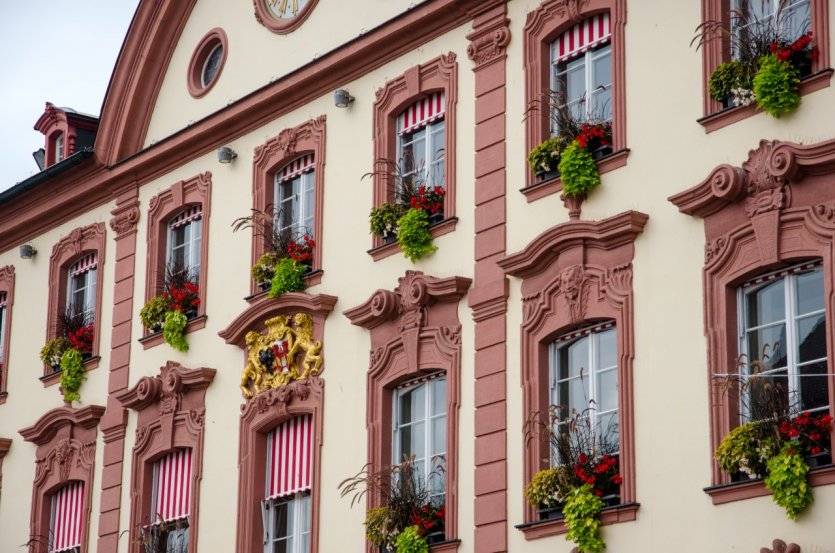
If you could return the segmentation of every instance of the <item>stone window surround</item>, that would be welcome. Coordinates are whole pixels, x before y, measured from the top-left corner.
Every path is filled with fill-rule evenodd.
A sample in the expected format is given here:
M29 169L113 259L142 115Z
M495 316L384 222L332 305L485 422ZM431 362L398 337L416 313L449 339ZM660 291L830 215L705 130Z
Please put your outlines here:
M461 376L461 327L458 316L458 304L469 288L472 280L462 277L435 278L418 271L407 271L393 291L379 289L364 303L343 313L353 324L368 329L371 340L370 362L367 377L367 403L368 453L369 473L391 464L392 438L392 396L397 385L443 369L447 380L447 408L446 518L445 522L446 542L432 546L432 552L456 551L460 542L458 531L458 435ZM368 508L379 506L380 499L368 494ZM371 553L374 549L367 543L366 550Z
M96 253L96 281L95 314L94 324L95 328L91 358L84 362L85 369L90 370L99 366L99 347L103 330L102 321L102 294L105 258L105 250L106 236L104 223L95 223L90 225L76 228L69 234L61 238L53 247L50 258L49 275L48 319L46 341L57 337L57 324L60 310L66 308L67 283L67 272L71 264L88 253ZM40 378L45 387L56 384L60 379L60 371L54 371L49 367L43 366L44 375Z
M708 133L749 117L758 112L755 104L726 109L722 109L721 104L709 95L709 80L714 69L727 59L727 42L720 40L709 40L702 47L703 104L704 116L698 120ZM812 74L801 82L800 93L804 95L830 86L830 79L833 73L830 67L829 36L829 19L828 0L810 0L811 26L813 37L820 50L819 58L813 62ZM726 26L729 22L730 8L729 0L701 0L702 22L711 21L722 21Z
M521 327L521 362L525 420L533 412L547 410L549 403L550 345L557 337L596 321L614 321L617 332L619 407L621 495L621 505L602 511L602 524L635 520L638 507L636 500L634 437L634 401L632 375L634 352L634 314L632 280L632 260L634 256L634 242L645 226L649 216L639 212L629 211L601 221L571 221L554 226L535 239L519 253L509 255L499 263L506 273L522 279L523 321ZM564 520L536 521L536 509L524 500L525 523L518 526L527 540L568 532ZM530 482L536 471L547 467L547 443L537 440L526 440L521 445L524 449L524 483Z
M835 140L808 145L762 140L740 167L724 164L717 167L700 184L668 198L681 212L705 219L705 259L703 273L707 373L712 382L712 375L728 373L727 367L737 367L738 351L737 328L737 289L740 284L757 275L804 260L823 259L825 297L829 298L826 321L828 358L832 357L835 328L831 315L835 312L832 295L835 278L832 269L835 258L835 196L825 178L835 172ZM712 458L712 485L704 489L715 505L770 494L761 480L732 484L729 476L723 473ZM710 391L711 453L739 420L733 399L723 396L718 386ZM835 465L811 471L808 478L812 485L835 484ZM835 382L829 380L830 414L835 413Z
M170 221L189 206L200 205L202 213L200 256L199 293L200 302L197 316L189 321L185 329L185 334L206 327L206 309L210 220L211 214L211 199L212 173L207 171L185 180L178 181L149 200L147 237L148 254L146 267L145 302L163 293L165 268L167 261L168 226ZM144 336L139 340L145 350L163 342L162 332L150 333L146 328Z
M446 192L444 206L444 221L430 228L434 238L453 231L456 223L455 208L456 188L455 183L456 155L457 56L453 51L424 63L411 67L399 76L386 82L385 86L375 92L373 128L374 171L388 170L388 163L397 162L397 119L404 110L415 102L434 92L443 91L445 95L445 164L444 187ZM375 207L394 200L394 192L383 175L375 173L373 177L373 202ZM373 237L372 249L368 253L376 261L395 254L400 248L397 243L386 244L379 237Z
M224 29L217 27L207 32L195 48L190 59L187 74L187 88L190 95L196 99L203 97L215 86L221 75L228 53L228 39ZM215 75L211 81L204 86L202 82L202 75L205 63L208 57L219 44L222 48L222 55Z
M0 340L4 345L4 350L0 359L0 405L4 404L8 395L8 376L9 358L12 316L14 298L15 276L15 270L14 266L9 265L0 268L0 292L6 292L6 297L5 320L1 321L3 326L3 336L0 336Z
M94 465L98 423L105 410L104 406L90 405L77 409L65 406L48 411L32 426L19 430L24 440L36 444L36 467L31 506L30 539L48 539L51 509L51 494L71 481L80 481L84 483L83 514L81 553L89 551L90 533L89 529L94 483Z
M601 174L626 165L629 150L626 146L625 52L626 0L544 0L538 8L528 14L523 33L526 108L536 106L541 102L543 92L550 90L551 76L550 52L551 44L558 36L579 22L598 13L609 12L610 18L612 53L612 106L613 154L599 162L598 167ZM546 110L538 109L525 118L526 134L526 154L550 136L549 115ZM557 178L537 184L531 171L526 170L525 186L521 191L529 202L560 191L563 183Z
M156 461L177 449L188 448L192 450L191 501L189 507L189 553L196 553L197 546L200 498L200 483L202 475L203 437L205 414L205 394L216 373L215 369L205 368L189 369L169 360L157 376L141 378L134 387L118 394L116 399L126 408L136 411L138 418L136 436L131 463L131 514L129 532L130 551L141 553L139 529L153 521L151 501L153 486L153 466Z
M327 365L326 361L320 370L320 375L264 392L248 400L242 408L239 433L239 472L236 549L237 553L246 553L263 550L261 504L266 476L266 453L267 435L281 423L297 415L308 414L313 415L314 446L313 453L311 503L311 553L317 553L319 540L320 465L320 456L323 432L323 409L324 379L320 377ZM325 320L338 300L334 296L289 292L271 300L264 295L259 296L225 329L217 334L228 344L235 344L244 352L242 361L246 363L248 353L245 338L249 331L266 332L265 321L282 314L307 313L313 320L313 338L324 343Z
M293 160L311 152L314 156L314 225L313 232L316 245L314 249L312 271L304 278L308 287L321 283L322 273L322 261L325 157L326 129L326 116L323 115L292 128L287 128L255 149L253 164L253 208L262 211L275 204L274 191L274 181L276 173ZM259 236L253 236L252 247L252 266L266 250L265 240ZM259 293L257 283L251 280L250 286L251 298Z

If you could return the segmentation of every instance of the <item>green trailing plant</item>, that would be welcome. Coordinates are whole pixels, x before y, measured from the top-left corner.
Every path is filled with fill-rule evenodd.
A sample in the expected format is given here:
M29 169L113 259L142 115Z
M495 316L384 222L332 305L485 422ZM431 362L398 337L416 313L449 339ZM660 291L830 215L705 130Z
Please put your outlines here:
M766 472L767 463L774 453L773 441L769 435L764 436L762 423L748 422L733 429L722 441L715 453L715 457L722 469L729 474L743 473L755 478L763 476Z
M259 284L266 283L270 283L275 273L275 267L281 258L276 252L268 251L262 255L251 269L251 274L254 281Z
M140 319L144 327L153 331L157 331L161 329L164 323L166 313L169 309L170 301L162 296L158 296L150 299L143 307L140 311Z
M811 488L807 480L807 475L809 467L800 454L791 443L786 443L780 453L771 459L767 464L768 475L765 480L766 487L771 491L774 502L784 508L789 519L793 520L811 504L813 500Z
M364 525L366 529L366 535L370 543L376 546L382 546L388 541L388 537L391 533L393 529L390 525L392 518L392 512L387 506L369 509Z
M165 342L175 349L182 352L188 352L189 346L183 335L186 326L188 322L187 317L182 312L174 310L166 311L163 327L163 337Z
M526 495L530 504L534 506L544 505L547 507L552 507L562 502L562 494L560 494L561 481L560 466L541 470L535 474L526 488Z
M405 205L397 203L386 202L372 209L369 218L371 234L384 239L390 235L397 235L399 219L406 213L407 209Z
M580 197L586 195L594 188L600 184L600 176L595 162L590 152L585 148L580 147L579 143L575 139L562 153L559 165L559 170L563 185L563 194L569 197Z
M71 347L68 339L64 336L60 336L47 341L40 351L40 358L44 365L51 367L59 367L60 365L62 355Z
M433 239L429 229L429 216L423 209L410 209L398 221L399 228L397 234L397 238L405 257L413 263L427 255L434 253L438 248L432 244Z
M753 80L753 88L758 107L776 118L793 111L799 106L800 100L799 88L800 79L798 69L787 61L779 61L776 55L770 54L760 59L760 68Z
M528 162L531 169L534 173L546 172L557 170L560 160L560 153L567 145L568 141L563 136L557 136L546 140L537 146L529 153Z
M429 549L426 539L421 535L418 527L413 525L408 527L398 535L395 544L395 553L428 553Z
M286 257L279 260L275 267L275 273L271 281L271 287L268 296L271 298L275 298L286 292L294 292L304 290L305 286L303 277L307 271L307 267L291 258Z
M742 88L747 89L751 89L751 78L748 66L739 60L734 60L720 64L713 72L709 80L709 89L711 97L718 101L724 101L728 96L732 94L732 90Z
M69 402L80 401L80 396L79 391L83 382L86 378L83 363L83 358L81 353L77 350L73 348L68 348L62 355L60 359L61 373L60 384L65 400Z
M566 500L563 511L568 532L566 536L566 541L572 541L576 544L578 553L601 553L605 548L605 544L599 534L599 520L598 515L604 505L602 500L594 494L590 485L587 484L573 490Z

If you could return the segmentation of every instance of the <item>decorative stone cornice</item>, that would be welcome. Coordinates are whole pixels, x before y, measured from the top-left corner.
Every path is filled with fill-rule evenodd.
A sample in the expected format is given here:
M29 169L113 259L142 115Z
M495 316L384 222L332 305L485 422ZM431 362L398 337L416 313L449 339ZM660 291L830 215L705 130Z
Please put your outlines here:
M160 374L152 377L144 377L132 388L121 393L116 396L117 400L125 407L138 411L157 403L160 415L170 414L180 410L183 395L191 391L205 390L212 382L216 373L215 369L208 368L188 369L173 361L168 361L160 370Z
M493 61L506 58L506 48L510 41L511 36L509 28L509 21L506 16L506 5L501 5L490 12L477 16L474 22L474 30L466 36L470 41L467 51L467 55L475 64L475 69L478 69Z
M85 429L95 428L105 411L105 407L96 405L89 405L76 409L66 406L51 410L44 414L34 425L20 430L19 432L25 441L41 445L45 444L54 437L60 427L67 425L78 425Z

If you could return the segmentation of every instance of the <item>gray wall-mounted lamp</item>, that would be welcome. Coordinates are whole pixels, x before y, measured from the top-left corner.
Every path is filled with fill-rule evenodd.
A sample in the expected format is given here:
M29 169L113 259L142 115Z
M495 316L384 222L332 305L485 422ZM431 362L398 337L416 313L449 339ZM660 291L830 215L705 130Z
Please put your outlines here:
M237 156L236 152L229 146L224 146L218 149L218 161L223 164L228 164L232 162Z
M33 257L37 254L37 250L30 244L24 244L19 247L19 251L21 259L29 259Z
M334 94L334 102L336 107L340 108L344 108L349 106L355 99L347 90L343 89L337 89Z

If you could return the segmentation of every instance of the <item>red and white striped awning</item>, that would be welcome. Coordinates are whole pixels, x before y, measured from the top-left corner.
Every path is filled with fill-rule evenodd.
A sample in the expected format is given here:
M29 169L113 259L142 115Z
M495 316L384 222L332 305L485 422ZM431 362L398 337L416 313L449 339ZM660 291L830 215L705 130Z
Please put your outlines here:
M52 496L51 531L51 546L50 551L56 553L73 549L81 546L82 536L83 509L84 497L84 482L73 482L61 488Z
M293 418L281 424L268 436L267 483L266 499L284 496L311 489L312 455L312 415L301 415Z
M411 105L402 112L398 118L398 127L400 136L418 129L433 121L444 118L445 112L445 93L443 91L433 93Z
M306 173L314 170L314 154L308 154L297 158L282 168L277 175L278 179L278 182L284 182L293 179L302 173Z
M152 506L154 510L152 518L155 522L176 520L188 516L191 495L192 455L192 449L179 449L157 461L154 466L155 484L155 491Z
M787 269L783 269L769 274L759 276L744 283L742 288L761 284L782 278L789 275L811 270L822 266L822 261L813 261L815 262L804 263Z
M169 224L172 229L184 226L190 222L198 220L202 218L202 205L195 205L187 208L178 214Z
M70 267L69 271L71 276L77 276L90 271L96 268L97 257L96 253L90 253L80 259Z
M564 343L587 335L603 332L615 327L613 321L604 323L582 329L560 337L555 341L558 343Z
M611 37L610 20L609 12L590 17L579 23L558 37L552 45L554 63L560 63L565 61L609 41Z

